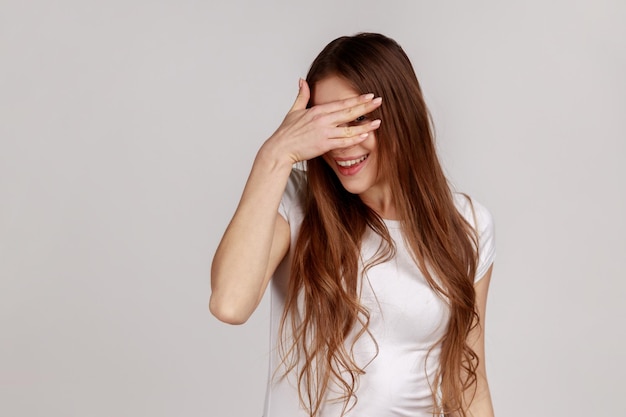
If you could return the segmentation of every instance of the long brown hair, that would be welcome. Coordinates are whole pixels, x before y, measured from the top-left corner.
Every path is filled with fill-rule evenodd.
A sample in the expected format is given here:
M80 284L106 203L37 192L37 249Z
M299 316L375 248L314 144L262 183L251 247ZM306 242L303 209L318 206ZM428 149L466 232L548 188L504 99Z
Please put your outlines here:
M406 54L395 41L380 34L363 33L355 36L338 38L327 45L314 61L306 78L313 92L317 82L329 76L338 76L350 83L356 91L383 97L383 104L370 117L383 120L377 134L379 176L388 182L401 223L404 239L416 264L432 288L449 306L450 318L446 333L441 341L440 363L437 374L430 379L435 413L465 415L463 393L476 385L477 357L467 344L467 337L477 320L473 282L477 263L477 235L456 209L448 183L438 160L429 116L416 75ZM362 238L368 227L382 237L384 245L365 268L394 256L395 246L382 219L356 195L347 192L321 156L307 162L307 182L303 221L295 247L285 309L281 324L282 356L290 371L296 369L300 398L311 416L317 416L332 382L343 391L344 413L355 404L358 378L364 371L354 361L345 339L352 330L360 329L358 336L368 333L369 312L361 305L358 295L359 259Z

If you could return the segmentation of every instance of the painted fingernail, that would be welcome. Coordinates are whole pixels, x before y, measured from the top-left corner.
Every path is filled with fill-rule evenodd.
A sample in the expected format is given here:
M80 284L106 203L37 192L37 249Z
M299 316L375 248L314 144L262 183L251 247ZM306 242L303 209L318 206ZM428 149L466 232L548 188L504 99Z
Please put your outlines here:
M359 137L365 139L363 138L367 138L369 135L369 133L361 133L363 134L359 135Z
M382 102L382 97L378 97L373 100L371 101L375 104L378 104Z
M363 96L365 100L370 100L374 98L374 94L370 93L368 93Z
M375 128L380 126L381 122L381 120L379 119L377 119L372 122L371 122L370 126Z

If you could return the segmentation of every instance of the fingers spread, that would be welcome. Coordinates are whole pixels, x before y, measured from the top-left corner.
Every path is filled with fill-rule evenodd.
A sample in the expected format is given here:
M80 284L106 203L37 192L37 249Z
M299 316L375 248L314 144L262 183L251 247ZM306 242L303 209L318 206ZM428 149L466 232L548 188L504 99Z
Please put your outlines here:
M365 102L354 105L334 112L329 115L331 122L338 125L340 124L349 123L361 116L363 116L371 112L381 105L383 99L379 97L378 98Z
M374 94L369 93L358 96L353 97L324 104L317 106L325 113L331 113L347 109L358 105L364 103L370 102L375 98Z
M330 139L336 139L355 138L365 134L367 136L371 132L379 128L381 122L380 118L371 122L360 125L346 125L333 128L329 133Z
M358 144L362 142L368 138L369 133L364 133L357 136L353 136L349 138L339 138L329 141L330 145L328 151L335 149L347 148Z

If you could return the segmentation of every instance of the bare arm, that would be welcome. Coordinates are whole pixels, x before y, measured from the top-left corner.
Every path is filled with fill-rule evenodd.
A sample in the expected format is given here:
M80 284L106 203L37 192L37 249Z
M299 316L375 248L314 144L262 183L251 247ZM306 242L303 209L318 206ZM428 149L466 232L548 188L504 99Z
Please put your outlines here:
M279 128L264 144L258 152L239 204L214 256L211 272L211 295L209 305L210 311L219 319L230 324L240 324L245 322L257 307L272 275L289 248L290 234L289 225L277 212L293 163L317 157L333 149L351 146L364 140L369 132L376 129L380 121L348 129L340 126L370 112L380 105L380 100L374 100L372 95L364 95L306 109L310 94L307 82L301 81L299 94L292 108Z
M479 363L477 371L477 385L475 395L472 400L473 391L468 392L465 400L466 404L469 403L468 412L468 417L493 417L494 414L486 372L485 359L484 326L488 291L493 267L493 265L475 285L476 299L480 321L480 325L473 329L468 338L469 345L474 351L478 357Z
M219 245L213 260L211 272L211 294L209 306L212 313L220 320L232 324L240 324L246 321L258 305L273 272L289 248L290 232L289 225L278 213L278 206L292 166L273 161L261 151L255 161L237 209Z

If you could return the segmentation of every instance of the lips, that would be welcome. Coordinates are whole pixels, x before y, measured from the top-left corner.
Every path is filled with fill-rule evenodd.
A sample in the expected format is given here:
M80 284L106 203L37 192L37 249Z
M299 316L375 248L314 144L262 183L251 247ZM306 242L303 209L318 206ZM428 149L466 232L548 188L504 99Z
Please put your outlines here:
M353 157L349 158L335 159L335 161L338 171L343 175L347 176L354 175L360 171L360 170L365 164L370 154L368 154L357 157Z
M349 160L336 160L337 165L347 168L362 162L369 156L367 155L366 155L361 156L361 157Z

